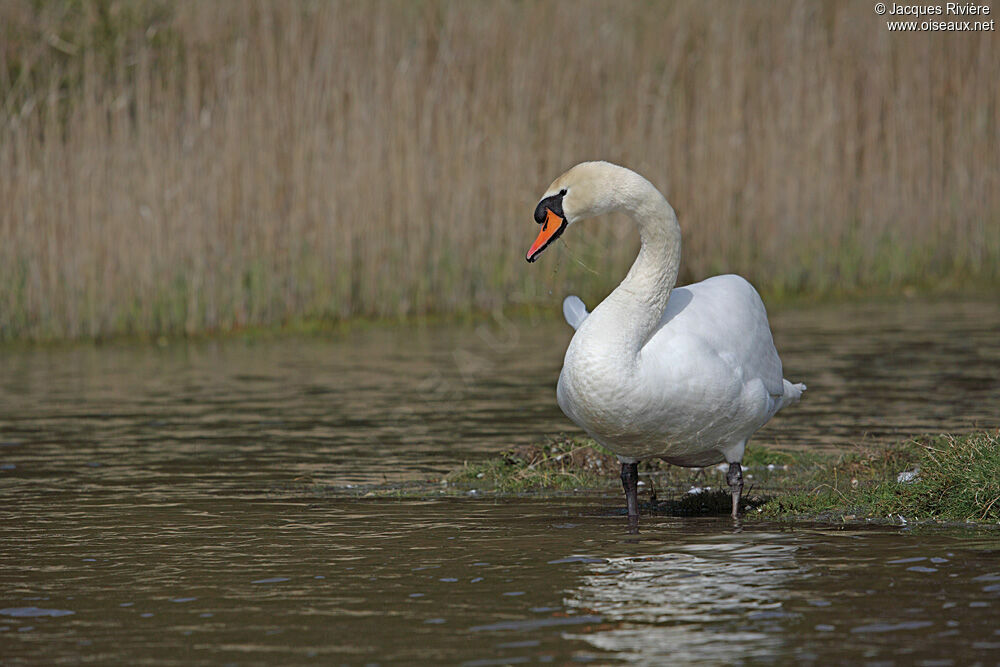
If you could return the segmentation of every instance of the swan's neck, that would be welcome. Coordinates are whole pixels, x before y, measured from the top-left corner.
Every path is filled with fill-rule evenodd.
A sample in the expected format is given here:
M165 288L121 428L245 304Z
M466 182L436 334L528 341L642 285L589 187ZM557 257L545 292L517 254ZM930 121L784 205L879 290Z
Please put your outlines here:
M619 322L629 354L637 355L658 326L677 278L681 251L681 233L676 214L661 193L644 178L633 173L636 178L630 179L621 195L618 207L628 213L639 229L641 245L638 255L626 277L605 301L613 304L612 312Z

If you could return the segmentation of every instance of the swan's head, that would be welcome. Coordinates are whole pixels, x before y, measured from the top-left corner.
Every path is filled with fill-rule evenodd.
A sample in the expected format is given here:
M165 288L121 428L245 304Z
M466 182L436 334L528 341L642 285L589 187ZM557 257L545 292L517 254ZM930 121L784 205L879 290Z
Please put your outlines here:
M574 222L608 212L618 207L614 184L621 181L624 173L632 174L629 170L607 162L582 162L563 174L551 184L537 205L534 214L534 219L541 227L539 234L527 253L526 260L531 263Z

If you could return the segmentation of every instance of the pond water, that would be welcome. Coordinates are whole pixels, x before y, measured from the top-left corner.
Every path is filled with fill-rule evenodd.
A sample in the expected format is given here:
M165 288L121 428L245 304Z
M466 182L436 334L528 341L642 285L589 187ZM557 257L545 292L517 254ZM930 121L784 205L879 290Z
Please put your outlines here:
M585 493L553 498L359 499L358 486L436 480L456 465L572 428L555 405L554 386L570 330L558 322L524 320L245 341L60 346L0 349L0 660L6 664L71 662L189 664L380 664L411 662L484 665L534 662L995 664L1000 656L1000 534L957 530L836 527L749 523L740 530L724 518L643 517L641 536L626 536L620 496ZM823 306L773 313L772 321L787 378L810 385L802 403L781 413L755 440L772 446L833 448L1000 424L1000 303L983 300Z

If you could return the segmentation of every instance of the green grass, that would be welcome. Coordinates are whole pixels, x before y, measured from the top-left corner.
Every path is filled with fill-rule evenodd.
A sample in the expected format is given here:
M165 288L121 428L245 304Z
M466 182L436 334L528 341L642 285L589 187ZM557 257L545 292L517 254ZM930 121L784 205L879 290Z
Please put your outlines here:
M558 436L540 445L521 446L484 461L465 465L444 478L449 485L502 493L519 493L544 490L570 490L582 488L606 488L618 479L620 468L615 457L591 440Z
M851 454L818 468L811 480L816 484L812 488L772 498L760 508L760 515L772 517L825 517L887 519L957 521L995 524L1000 523L1000 444L997 432L979 432L960 436L945 435L921 439L865 454ZM919 470L915 481L897 482L898 472Z
M922 521L1000 523L1000 433L982 431L964 435L941 435L876 447L858 448L841 455L750 446L744 459L745 488L743 510L748 518L825 520L830 521ZM473 489L481 493L512 494L547 491L596 490L619 492L620 467L615 457L589 439L560 436L537 446L521 446L484 461L464 465L443 479L447 493L466 493ZM650 485L657 490L655 511L681 515L729 513L731 502L723 471L717 468L685 469L652 460L640 464L640 477L645 483L639 494L646 509L651 507ZM919 470L913 482L897 482L899 472ZM688 492L694 486L704 490L698 494Z

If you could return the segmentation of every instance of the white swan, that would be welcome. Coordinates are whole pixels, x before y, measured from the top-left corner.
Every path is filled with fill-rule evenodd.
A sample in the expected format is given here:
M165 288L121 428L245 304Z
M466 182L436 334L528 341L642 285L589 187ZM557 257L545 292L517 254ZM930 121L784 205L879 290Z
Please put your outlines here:
M638 528L637 461L657 456L680 466L706 466L724 461L730 463L727 480L732 490L734 519L737 515L743 486L741 462L748 439L782 408L798 400L807 387L784 380L763 303L754 288L742 276L724 275L674 289L680 262L681 231L673 208L651 183L630 169L604 162L586 162L577 165L555 180L536 207L534 218L543 228L525 257L530 263L573 222L617 210L627 212L640 230L641 246L637 259L620 285L589 315L581 299L570 295L563 304L565 318L577 330L567 349L557 388L558 403L567 416L620 459L631 530Z

